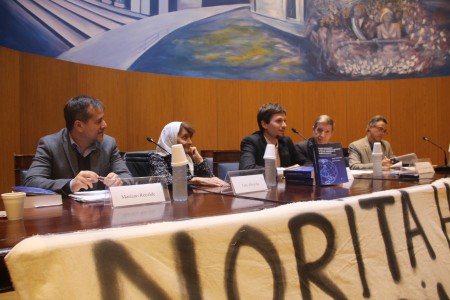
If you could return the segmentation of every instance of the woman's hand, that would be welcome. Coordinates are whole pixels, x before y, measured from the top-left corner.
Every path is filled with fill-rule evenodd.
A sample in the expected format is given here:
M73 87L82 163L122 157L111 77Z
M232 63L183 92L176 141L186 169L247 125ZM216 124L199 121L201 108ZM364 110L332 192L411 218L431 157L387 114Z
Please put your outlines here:
M206 186L222 186L226 183L217 177L194 177L191 179L191 183L193 183Z
M203 159L196 147L190 147L189 152L188 154L190 155L192 159L195 163L199 164L203 162Z

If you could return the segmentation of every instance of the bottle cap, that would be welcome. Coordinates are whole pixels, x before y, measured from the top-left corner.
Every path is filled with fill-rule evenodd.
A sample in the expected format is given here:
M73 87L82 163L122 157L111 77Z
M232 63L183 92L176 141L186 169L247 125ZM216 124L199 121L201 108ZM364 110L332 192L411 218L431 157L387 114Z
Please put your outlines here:
M382 154L382 152L381 143L379 142L375 142L373 148L373 152L371 153L376 154Z
M180 166L188 164L187 158L182 144L177 144L172 146L172 153L171 164L173 167L176 166Z
M276 149L274 144L267 144L265 151L264 157L262 158L267 159L276 159Z

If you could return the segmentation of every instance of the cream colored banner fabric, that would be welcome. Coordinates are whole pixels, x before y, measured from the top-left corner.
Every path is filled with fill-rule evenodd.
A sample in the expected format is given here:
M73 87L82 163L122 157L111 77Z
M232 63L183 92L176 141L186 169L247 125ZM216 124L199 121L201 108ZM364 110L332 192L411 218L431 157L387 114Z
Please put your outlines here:
M449 207L450 179L436 181L431 185L329 201L318 201L292 204L257 212L131 227L32 237L25 240L12 249L5 259L16 289L22 299L303 299L448 299L450 294Z

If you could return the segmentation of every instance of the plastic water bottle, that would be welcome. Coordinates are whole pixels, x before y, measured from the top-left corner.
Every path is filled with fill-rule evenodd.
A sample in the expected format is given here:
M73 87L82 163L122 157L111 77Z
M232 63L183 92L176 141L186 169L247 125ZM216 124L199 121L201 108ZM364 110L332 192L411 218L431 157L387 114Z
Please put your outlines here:
M274 159L267 159L266 157L265 162L265 177L266 183L268 187L275 187L277 183L277 177L276 160Z
M172 146L172 158L171 162L172 170L172 194L174 201L186 201L188 196L187 191L187 170L186 166L188 163L187 158L182 145L181 144L177 144Z
M377 143L374 143L372 155L373 171L373 176L382 176L382 163L383 155L381 147L381 145L379 142L375 142Z
M187 170L186 165L181 165L179 166L173 166L172 169L173 174L172 179L173 177L172 189L173 197L174 201L186 201L187 199L187 173L186 175Z
M268 187L275 187L277 183L277 179L276 158L276 152L275 145L271 144L267 144L264 156L265 164L265 177L266 183Z

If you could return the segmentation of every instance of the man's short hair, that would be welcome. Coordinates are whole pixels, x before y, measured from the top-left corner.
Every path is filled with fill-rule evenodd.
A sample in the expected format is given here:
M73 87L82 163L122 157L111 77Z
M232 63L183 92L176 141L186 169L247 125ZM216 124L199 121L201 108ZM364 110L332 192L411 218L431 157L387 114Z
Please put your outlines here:
M323 123L326 124L331 125L333 133L335 129L335 123L333 119L330 116L326 115L320 115L315 121L313 128L314 131L318 126L318 125Z
M368 123L366 131L367 130L368 132L370 128L375 124L381 121L385 123L387 125L389 124L387 120L384 116L378 115L376 115L370 119Z
M268 103L264 104L260 107L257 115L257 119L259 130L263 133L264 129L261 124L262 120L263 121L268 124L274 114L282 113L286 114L286 111L282 105L275 103Z
M66 123L66 128L70 131L73 129L75 120L79 120L85 123L93 116L88 112L89 107L92 106L97 109L104 109L105 105L99 100L89 96L81 95L80 96L76 96L72 98L65 104L64 109L64 116Z

